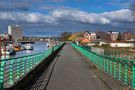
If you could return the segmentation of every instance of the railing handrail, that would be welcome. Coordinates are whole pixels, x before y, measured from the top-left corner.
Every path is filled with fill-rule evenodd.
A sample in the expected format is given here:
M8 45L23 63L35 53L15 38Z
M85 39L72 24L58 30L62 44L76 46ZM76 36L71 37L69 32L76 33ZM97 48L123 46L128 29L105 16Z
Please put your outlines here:
M112 56L105 55L101 55L99 54L88 50L82 46L78 46L92 53L100 56L104 56L112 58L114 58L122 60L135 61L135 60L132 60L124 58Z
M22 77L28 73L42 62L51 55L53 55L53 53L62 47L63 43L61 43L57 45L52 47L52 48L49 49L44 52L30 55L18 57L14 58L6 59L0 61L1 65L0 63L0 90L1 88L5 88L8 87L7 88L11 86L17 81L22 78L24 78ZM5 84L6 86L4 86Z
M122 81L125 85L129 85L133 88L131 89L135 89L135 60L129 60L125 58L122 58L109 55L108 56L103 54L104 55L96 53L89 50L81 46L79 46L75 44L72 43L71 45L77 50L85 56L99 69L103 71L111 76L112 76L116 79Z
M26 55L21 56L17 57L13 57L5 59L1 59L0 62L3 61L8 61L14 59L16 59L26 57L38 55L45 53L46 51L51 49L55 47L54 45L54 47L47 49L47 50L40 53L38 53Z

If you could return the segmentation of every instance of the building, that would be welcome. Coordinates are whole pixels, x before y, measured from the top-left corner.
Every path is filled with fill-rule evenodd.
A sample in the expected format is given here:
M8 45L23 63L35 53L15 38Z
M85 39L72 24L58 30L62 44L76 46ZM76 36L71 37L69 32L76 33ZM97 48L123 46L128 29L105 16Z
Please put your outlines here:
M133 42L119 41L121 42L111 42L110 45L112 47L126 47L124 48L128 47L132 48L135 47L135 43Z
M134 39L134 33L130 32L124 32L122 35L122 39L126 41L128 41Z
M96 33L94 32L90 32L86 31L84 35L84 38L86 38L91 41L97 40L96 39Z
M22 40L23 38L22 30L20 26L18 25L9 25L8 28L8 34L12 36L12 39L13 41Z
M108 34L110 34L112 42L113 41L117 41L118 39L118 37L120 33L119 32L115 32L109 31Z
M11 35L7 34L1 34L0 36L2 39L6 39L7 41L11 41L12 39Z

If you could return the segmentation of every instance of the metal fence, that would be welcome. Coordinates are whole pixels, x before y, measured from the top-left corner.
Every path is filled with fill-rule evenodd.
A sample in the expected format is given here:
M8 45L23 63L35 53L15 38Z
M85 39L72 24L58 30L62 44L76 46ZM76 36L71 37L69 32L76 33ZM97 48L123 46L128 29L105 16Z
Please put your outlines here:
M0 90L3 88L7 88L11 86L17 81L23 77L32 70L44 60L55 51L62 46L62 43L58 45L53 47L42 53L35 54L31 55L25 56L14 58L1 60L0 63Z
M71 45L85 56L97 67L102 70L108 74L112 76L116 79L121 81L126 85L128 85L132 87L132 89L135 89L135 60L130 60L121 58L115 57L108 55L101 55L91 51L87 50L87 49L77 45L73 43Z
M126 59L135 60L135 51L131 50L133 49L118 48L102 48L96 47L92 47L86 46L88 47L85 46L84 48L88 50L96 53L101 55L105 55L113 57L123 58Z

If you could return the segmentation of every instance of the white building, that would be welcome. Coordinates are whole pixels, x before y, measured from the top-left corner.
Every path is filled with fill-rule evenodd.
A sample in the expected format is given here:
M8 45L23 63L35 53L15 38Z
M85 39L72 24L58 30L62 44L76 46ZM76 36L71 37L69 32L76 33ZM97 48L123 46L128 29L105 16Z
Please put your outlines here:
M111 40L113 41L117 41L119 34L119 32L114 32L110 31L107 33L111 35Z
M19 25L9 25L8 28L8 34L12 36L12 39L16 41L24 38L23 37L22 31Z
M94 32L90 32L86 31L84 35L84 38L86 38L91 41L96 40L96 33Z
M9 40L9 34L1 34L0 36L2 39L6 38L4 39Z
M131 48L135 47L135 43L131 42L113 42L109 44L111 45L109 46L114 47L133 47Z

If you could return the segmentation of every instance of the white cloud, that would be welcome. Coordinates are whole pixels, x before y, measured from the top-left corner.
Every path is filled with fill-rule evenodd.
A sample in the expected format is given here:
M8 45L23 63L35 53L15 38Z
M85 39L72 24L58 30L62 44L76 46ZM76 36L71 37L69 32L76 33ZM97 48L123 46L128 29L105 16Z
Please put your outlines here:
M77 10L57 10L52 12L52 16L59 19L71 21L77 22L88 23L102 24L106 24L110 23L109 19L108 19L104 17L100 17L100 15L93 13L89 13Z
M55 10L51 12L50 13L49 15L45 15L40 13L36 13L20 12L0 12L1 18L0 16L0 20L6 20L21 21L31 23L48 23L53 24L69 22L85 23L92 24L111 24L116 23L129 22L133 22L134 20L132 15L130 14L132 13L131 10L125 9L109 12L106 12L98 14L94 13L90 13L74 9L57 9L59 10Z
M52 16L59 19L71 20L72 21L85 23L100 24L107 24L119 22L130 22L134 21L133 16L131 14L132 12L130 10L126 9L121 9L123 10L119 10L110 12L106 12L99 14L94 13L90 13L82 11L76 10L56 10L52 12Z
M27 13L13 12L0 12L1 17L0 18L2 20L12 20L16 22L17 21L21 21L31 23L37 23L41 22L46 23L55 23L55 19L53 17L44 15L39 13Z
M123 9L121 10L109 12L105 12L100 15L104 17L105 17L111 20L112 21L118 21L118 22L122 21L126 21L130 22L134 21L132 14L132 11L128 9Z

